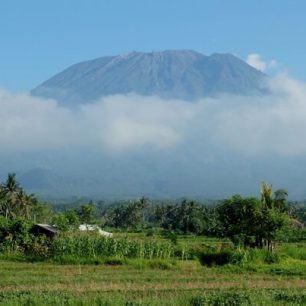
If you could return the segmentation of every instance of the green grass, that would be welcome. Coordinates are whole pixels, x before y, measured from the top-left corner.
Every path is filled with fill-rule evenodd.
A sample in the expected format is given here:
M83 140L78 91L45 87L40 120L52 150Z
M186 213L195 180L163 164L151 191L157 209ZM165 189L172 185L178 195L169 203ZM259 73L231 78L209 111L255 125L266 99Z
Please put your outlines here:
M306 243L287 243L279 246L278 251L281 253L285 254L290 257L295 259L306 260Z
M66 305L88 305L107 306L111 305L134 306L158 306L162 305L169 306L185 305L196 306L209 305L218 306L259 305L305 305L305 293L290 292L287 290L278 290L270 291L264 290L259 293L253 290L241 290L237 291L229 290L211 290L203 292L196 291L194 292L186 292L178 294L178 292L150 292L145 296L138 292L134 292L125 296L126 297L114 292L111 297L108 293L104 294L91 291L90 292L73 294L70 292L57 292L56 294L48 291L42 291L38 293L34 293L29 291L23 291L13 294L8 293L0 294L0 305L12 306L19 305L32 305L30 306L51 305L57 306Z
M124 245L123 250L131 252L132 256L126 256L122 250L116 253L111 251L115 244L110 241L106 252L99 243L95 244L90 240L82 240L75 245L72 241L61 255L37 261L37 258L25 257L21 253L7 254L0 254L0 305L120 305L125 306L156 305L188 305L192 306L213 305L305 305L306 289L306 275L305 244L287 244L279 245L275 254L271 254L265 250L234 250L228 241L194 236L179 236L175 244L162 236L148 237L144 234L116 234L115 239L122 241L132 241L132 247ZM219 254L230 249L230 258L242 258L238 264L232 261L221 266L214 264L209 266L201 264L196 256L204 252ZM171 246L174 256L144 256L143 248L147 242L153 249L163 245ZM184 249L190 255L188 260L175 255L176 250ZM74 254L80 246L85 252ZM59 246L64 247L67 241L63 240Z
M197 260L185 261L130 259L116 264L102 263L98 265L60 265L52 263L31 263L2 260L0 262L0 305L226 305L224 300L238 301L236 305L243 305L249 302L253 305L293 305L297 301L303 301L306 295L306 274L285 274L281 275L270 272L274 269L283 267L278 264L266 265L254 272L248 267L229 265L221 267L204 267Z

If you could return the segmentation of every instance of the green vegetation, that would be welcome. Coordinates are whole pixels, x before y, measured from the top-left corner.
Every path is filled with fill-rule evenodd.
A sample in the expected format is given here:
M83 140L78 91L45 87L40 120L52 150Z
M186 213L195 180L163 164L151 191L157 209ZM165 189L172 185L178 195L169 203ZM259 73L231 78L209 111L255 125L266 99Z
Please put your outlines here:
M0 305L126 305L245 305L244 303L251 305L304 305L306 290L306 273L305 264L299 268L299 273L288 274L293 271L290 263L245 266L230 265L210 267L202 266L197 260L179 261L174 264L167 260L138 260L132 259L120 264L107 263L96 265L62 265L44 262L38 263L18 262L6 259L1 259L0 264L1 277L0 282Z
M144 197L137 200L112 205L103 209L91 201L59 212L48 205L39 201L34 195L28 195L16 181L15 175L9 174L6 182L0 184L0 305L189 305L304 305L306 301L306 268L305 207L296 203L287 203L287 192L282 189L273 193L271 186L263 183L260 198L236 195L213 206L190 200L182 200L177 203L165 202L155 202ZM33 230L35 222L56 224L59 233L54 236L46 236ZM83 232L78 230L80 224L94 224L114 232L113 238L103 237L97 231Z
M286 208L284 200L279 200L279 191L273 199L272 187L263 183L261 192L262 196L260 200L256 198L244 198L239 195L236 195L229 199L224 201L224 203L218 207L218 209L223 235L231 239L236 245L242 245L245 247L255 247L262 248L266 245L270 251L273 249L278 231L284 228L289 222L289 217L286 212Z
M154 240L135 240L123 238L112 239L90 234L83 234L81 235L64 235L57 238L52 242L48 256L52 258L63 257L67 256L72 258L95 259L116 256L116 258L128 258L151 259L155 258L162 259L171 259L174 255L174 248L170 242L162 242Z

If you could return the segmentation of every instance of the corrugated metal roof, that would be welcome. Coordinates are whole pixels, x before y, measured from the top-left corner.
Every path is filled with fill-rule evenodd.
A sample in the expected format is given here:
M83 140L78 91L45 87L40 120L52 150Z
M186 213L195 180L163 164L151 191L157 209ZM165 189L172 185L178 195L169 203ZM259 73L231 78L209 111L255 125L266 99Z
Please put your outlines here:
M58 233L59 231L59 230L56 226L47 224L37 224L35 225L44 229L53 233Z

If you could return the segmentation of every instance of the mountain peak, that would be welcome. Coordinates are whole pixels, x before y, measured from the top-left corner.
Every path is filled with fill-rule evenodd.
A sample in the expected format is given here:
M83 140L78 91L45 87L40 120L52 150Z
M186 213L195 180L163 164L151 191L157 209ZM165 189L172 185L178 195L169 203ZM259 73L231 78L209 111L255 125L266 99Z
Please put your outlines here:
M33 90L32 94L49 98L53 98L66 105L73 105L81 103L89 103L107 95L135 93L141 95L155 95L164 98L171 98L193 101L201 98L214 96L225 93L242 95L251 94L257 94L262 92L262 85L265 75L234 55L217 53L207 56L192 50L167 50L147 53L134 51L123 55L101 57L96 59L75 64L46 81Z

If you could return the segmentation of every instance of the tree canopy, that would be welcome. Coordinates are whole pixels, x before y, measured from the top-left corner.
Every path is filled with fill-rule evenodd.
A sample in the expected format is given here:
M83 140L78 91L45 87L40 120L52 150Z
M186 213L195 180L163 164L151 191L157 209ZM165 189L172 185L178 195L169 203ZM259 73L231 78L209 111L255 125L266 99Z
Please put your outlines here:
M262 248L266 245L271 251L278 231L282 229L287 224L289 220L288 214L284 213L285 204L285 200L283 197L280 204L280 199L278 194L273 196L272 186L265 183L263 183L261 187L261 198L247 197L236 195L224 201L224 203L218 207L219 216L222 227L222 232L224 236L229 238L236 244L245 246L258 247Z

